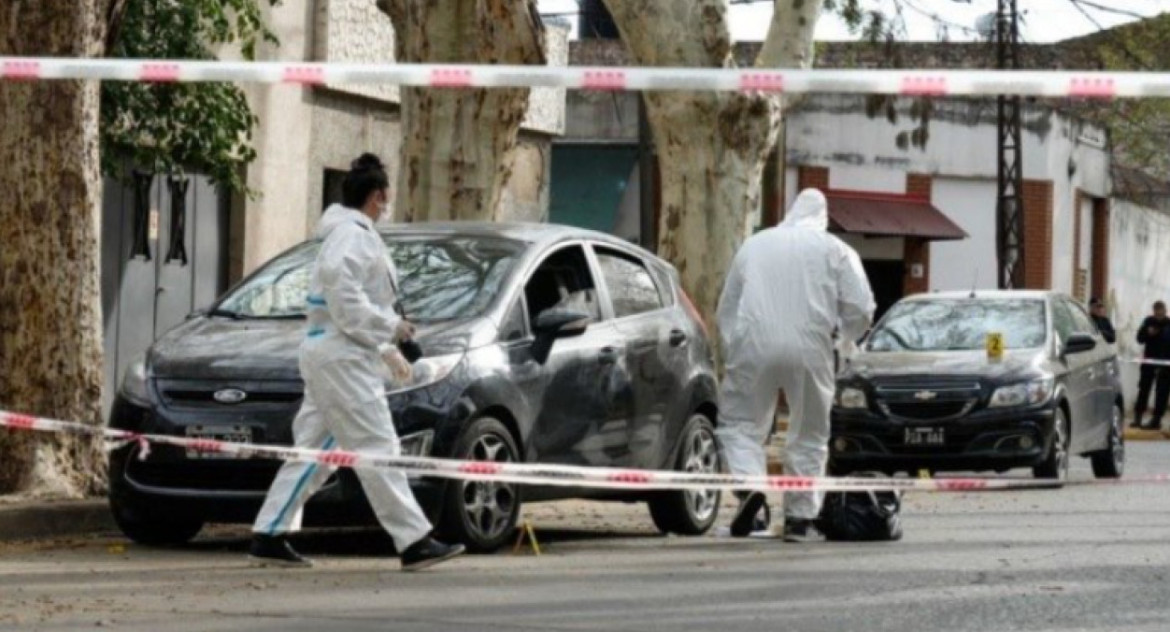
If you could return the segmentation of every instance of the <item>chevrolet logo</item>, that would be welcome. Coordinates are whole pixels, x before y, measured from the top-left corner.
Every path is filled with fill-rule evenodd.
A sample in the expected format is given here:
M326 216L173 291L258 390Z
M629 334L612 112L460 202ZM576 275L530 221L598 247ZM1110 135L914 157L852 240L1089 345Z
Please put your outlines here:
M937 397L937 393L933 391L921 391L914 394L914 398L919 401L923 401L924 402L933 400Z

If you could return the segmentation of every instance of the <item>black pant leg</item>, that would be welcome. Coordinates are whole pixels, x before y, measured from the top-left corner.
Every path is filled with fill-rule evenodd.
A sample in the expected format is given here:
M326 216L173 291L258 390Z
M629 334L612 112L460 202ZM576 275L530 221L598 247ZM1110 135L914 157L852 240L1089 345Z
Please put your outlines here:
M1156 390L1154 410L1154 419L1160 421L1166 413L1168 402L1170 399L1170 368L1164 367L1158 367L1156 382Z
M1150 395L1158 370L1156 366L1144 364L1140 366L1140 374L1138 394L1135 403L1134 410L1137 415L1142 415L1148 408Z

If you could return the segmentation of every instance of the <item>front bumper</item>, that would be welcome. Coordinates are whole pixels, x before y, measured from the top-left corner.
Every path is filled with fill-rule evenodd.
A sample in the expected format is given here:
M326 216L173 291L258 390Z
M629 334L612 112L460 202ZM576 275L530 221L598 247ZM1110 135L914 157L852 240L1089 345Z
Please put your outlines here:
M892 420L869 411L848 411L833 409L830 458L834 472L840 474L859 471L914 472L923 469L935 471L1001 471L1038 465L1046 458L1053 439L1054 411L1050 406L1036 409L995 411L986 409L958 419L937 422ZM942 429L946 441L940 445L906 445L907 429L932 429Z
M189 457L184 449L165 445L152 445L148 457L142 460L137 444L130 444L113 451L109 460L110 500L115 509L143 517L181 517L216 523L252 523L282 462L266 459L214 459ZM377 523L357 477L351 469L341 469L333 475L306 505L303 523L307 526L351 526ZM147 434L183 436L187 425L219 421L213 410L173 410L162 407L146 408L118 397L111 415L111 426ZM254 442L281 445L290 445L293 408L283 411L253 411L245 416L234 415L227 423L252 427ZM447 484L444 479L410 478L410 484L416 498L433 523L438 522ZM437 421L429 417L425 419L407 419L407 426L412 433L424 423L434 428ZM448 433L436 429L434 452L444 450Z

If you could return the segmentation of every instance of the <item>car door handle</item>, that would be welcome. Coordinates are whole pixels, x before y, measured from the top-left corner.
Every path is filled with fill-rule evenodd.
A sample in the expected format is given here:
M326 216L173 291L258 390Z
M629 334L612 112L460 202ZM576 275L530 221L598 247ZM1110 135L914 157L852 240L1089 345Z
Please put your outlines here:
M682 331L677 329L670 331L669 340L670 345L674 347L680 347L686 344L688 338L684 331Z
M611 365L616 363L618 358L618 350L613 347L604 347L599 351L598 358L599 363L605 365Z

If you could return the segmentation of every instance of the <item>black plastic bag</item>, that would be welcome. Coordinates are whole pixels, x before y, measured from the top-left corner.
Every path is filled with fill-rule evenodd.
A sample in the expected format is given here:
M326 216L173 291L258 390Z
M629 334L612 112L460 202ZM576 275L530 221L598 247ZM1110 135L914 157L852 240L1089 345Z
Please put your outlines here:
M870 492L832 492L826 493L821 513L817 521L818 529L831 541L896 541L902 538L903 532L900 518L901 492L889 491Z

